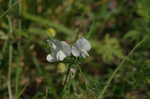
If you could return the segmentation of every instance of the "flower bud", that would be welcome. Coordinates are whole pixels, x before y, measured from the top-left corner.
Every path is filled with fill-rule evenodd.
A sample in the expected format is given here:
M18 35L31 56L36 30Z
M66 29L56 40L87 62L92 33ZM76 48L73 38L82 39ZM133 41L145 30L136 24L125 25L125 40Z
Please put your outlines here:
M55 37L56 36L56 32L54 28L49 28L47 31L48 36L51 37Z
M66 65L63 63L59 63L57 67L57 71L58 73L62 73L66 72Z

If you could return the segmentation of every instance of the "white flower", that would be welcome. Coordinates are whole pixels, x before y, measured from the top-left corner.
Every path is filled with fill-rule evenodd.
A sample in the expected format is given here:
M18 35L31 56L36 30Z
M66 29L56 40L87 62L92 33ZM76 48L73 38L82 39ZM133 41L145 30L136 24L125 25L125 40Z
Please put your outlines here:
M87 41L86 39L82 37L83 38L81 38L78 40L76 42L72 47L72 51L71 51L73 55L73 56L77 57L81 56L85 58L87 56L89 56L88 52L91 48L91 46L89 42L88 43L88 39Z
M52 53L47 55L47 58L46 58L48 62L51 62L62 61L68 56L70 56L71 52L71 48L69 44L68 45L65 41L53 40L48 40L48 42L51 47L51 51Z
M48 62L52 62L63 61L66 57L71 55L71 52L73 56L77 57L81 56L85 58L87 56L89 56L88 52L91 48L91 47L90 43L86 39L82 37L83 38L81 38L78 40L76 42L72 47L64 41L54 40L48 40L48 42L51 47L51 54L48 54L46 58Z

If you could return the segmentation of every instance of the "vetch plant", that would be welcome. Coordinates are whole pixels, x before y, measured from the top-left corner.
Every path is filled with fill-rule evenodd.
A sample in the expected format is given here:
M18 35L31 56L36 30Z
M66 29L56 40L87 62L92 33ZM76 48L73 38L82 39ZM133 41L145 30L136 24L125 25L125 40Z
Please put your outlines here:
M65 95L69 92L70 88L70 87L72 84L73 80L76 75L77 71L78 68L79 72L81 72L81 70L79 64L81 63L81 59L85 58L85 57L89 56L88 51L90 51L91 47L91 45L88 40L83 37L80 38L80 39L76 41L73 45L70 45L64 41L61 41L52 39L48 40L48 43L51 48L51 54L48 54L46 58L48 62L52 63L57 62L62 62L62 61L68 64L68 69L65 76L65 80L63 82L63 88L61 93L60 98L61 99L65 98ZM70 59L67 62L64 60Z

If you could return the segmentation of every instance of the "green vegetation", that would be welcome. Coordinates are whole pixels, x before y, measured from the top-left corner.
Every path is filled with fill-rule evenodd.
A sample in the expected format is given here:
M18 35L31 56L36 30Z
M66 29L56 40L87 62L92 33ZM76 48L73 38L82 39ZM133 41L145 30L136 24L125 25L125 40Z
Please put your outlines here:
M0 0L0 99L150 99L150 6L149 8L150 0ZM82 36L88 39L92 46L92 48L89 53L90 56L83 59L81 58L79 61L75 58L72 60L62 62L50 63L46 61L46 57L50 52L50 48L46 41L52 35L54 39L63 40L71 44L77 40L78 38Z

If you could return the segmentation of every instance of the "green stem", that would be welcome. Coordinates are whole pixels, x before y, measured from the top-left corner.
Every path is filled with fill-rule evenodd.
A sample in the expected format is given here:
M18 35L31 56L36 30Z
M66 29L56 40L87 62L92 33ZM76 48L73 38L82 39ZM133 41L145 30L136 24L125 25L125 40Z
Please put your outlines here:
M70 77L70 73L71 65L69 65L66 76L64 83L64 88L63 86L62 94L60 98L60 99L64 99L63 98L65 94L65 92L69 84L68 85Z
M9 49L9 61L8 74L8 87L9 99L13 99L12 96L11 82L11 71L12 57L12 46L10 44Z
M13 50L12 45L13 44L9 43L9 58L8 71L8 84L7 82L8 89L9 99L13 99L11 85L11 71L12 67L11 69L12 61L12 54ZM13 31L12 26L11 18L8 16L7 16L9 24L9 39L11 36Z
M0 19L1 18L6 15L7 15L10 10L12 10L12 8L16 6L18 3L18 1L14 2L16 3L11 4L11 6L9 6L9 7L4 13L0 15Z
M143 40L136 44L134 48L130 51L128 55L123 59L119 65L112 74L106 83L106 84L103 89L101 93L98 97L98 99L103 99L104 95L108 88L111 82L116 75L119 70L123 67L123 65L129 56L131 56L136 49L147 39L145 37Z
M59 31L63 32L67 34L73 34L74 32L74 31L67 28L63 25L62 24L58 24L51 22L51 21L38 16L32 15L28 13L24 13L23 16L23 17L27 19L41 24L50 26L57 29Z

